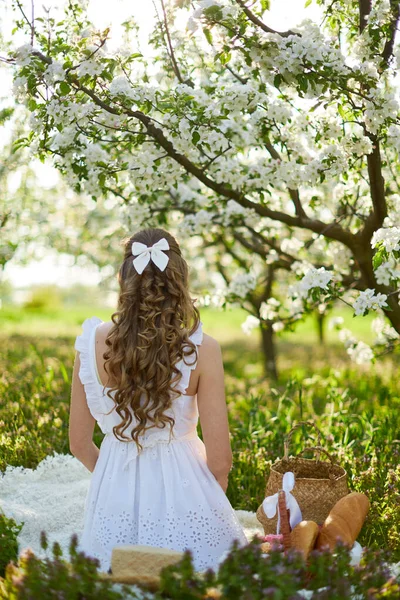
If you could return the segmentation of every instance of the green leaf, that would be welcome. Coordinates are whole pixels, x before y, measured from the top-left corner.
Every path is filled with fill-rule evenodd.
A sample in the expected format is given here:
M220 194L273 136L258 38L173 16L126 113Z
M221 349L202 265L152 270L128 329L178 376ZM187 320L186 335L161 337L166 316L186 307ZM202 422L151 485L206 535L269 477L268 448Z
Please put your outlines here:
M71 90L71 88L69 84L65 82L61 82L59 88L61 94L64 95L68 95Z
M206 38L209 44L212 45L213 41L212 35L210 30L206 28L203 28L203 31Z
M301 91L305 93L307 92L308 87L308 83L307 78L302 75L299 75L297 78L299 85Z
M192 135L192 140L193 144L197 144L200 140L200 133L199 135L198 131L194 131Z
M274 86L278 88L283 80L283 78L281 74L276 74L274 78Z
M306 8L311 5L312 1L313 0L306 0L306 2L304 6L304 8Z
M383 262L387 260L388 256L388 254L384 246L380 246L375 254L374 253L373 260L373 269L376 270Z
M340 116L344 119L346 118L346 114L345 110L341 104L338 104L338 111Z
M203 13L206 18L211 19L215 21L221 21L223 18L223 13L221 7L218 5L213 5L206 8L205 8Z
M231 53L227 53L223 52L220 56L220 62L223 64L227 64L231 59Z
M270 9L270 1L268 0L261 0L261 6L262 12L264 12Z
M35 100L36 99L31 98L28 102L28 107L31 112L32 112L37 108L37 104Z
M16 140L15 140L13 144L12 145L12 149L13 153L15 152L22 147L26 146L27 141L26 138L20 138Z

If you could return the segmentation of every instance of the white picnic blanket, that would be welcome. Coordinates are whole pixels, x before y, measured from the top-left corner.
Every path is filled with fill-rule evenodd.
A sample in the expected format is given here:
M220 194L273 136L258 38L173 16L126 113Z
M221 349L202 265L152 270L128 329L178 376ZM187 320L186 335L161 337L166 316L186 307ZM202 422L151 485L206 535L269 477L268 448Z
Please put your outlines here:
M76 458L68 454L56 454L47 456L34 470L21 467L8 467L3 475L0 474L0 508L8 517L12 517L17 523L25 522L18 538L20 553L25 547L30 547L38 557L43 558L47 555L40 547L40 532L45 529L50 547L54 541L58 541L66 559L69 555L68 548L71 536L75 531L79 540L83 525L83 513L86 495L88 490L91 474ZM237 513L249 541L257 533L263 536L263 530L254 513L249 511L239 510Z

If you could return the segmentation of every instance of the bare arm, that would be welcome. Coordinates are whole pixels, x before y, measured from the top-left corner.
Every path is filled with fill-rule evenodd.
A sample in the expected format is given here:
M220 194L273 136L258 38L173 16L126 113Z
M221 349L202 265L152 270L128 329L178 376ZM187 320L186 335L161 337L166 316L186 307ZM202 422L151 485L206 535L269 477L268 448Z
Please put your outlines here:
M199 363L200 371L197 395L200 421L207 457L207 465L225 492L228 485L228 477L232 464L232 453L230 444L228 418L224 385L224 371L221 350L218 342L207 335L200 350Z
M99 448L93 443L93 433L95 425L95 419L91 414L87 404L85 391L79 377L80 359L78 351L76 354L73 372L70 409L69 432L69 437L70 451L89 471L93 472L95 466L99 455Z

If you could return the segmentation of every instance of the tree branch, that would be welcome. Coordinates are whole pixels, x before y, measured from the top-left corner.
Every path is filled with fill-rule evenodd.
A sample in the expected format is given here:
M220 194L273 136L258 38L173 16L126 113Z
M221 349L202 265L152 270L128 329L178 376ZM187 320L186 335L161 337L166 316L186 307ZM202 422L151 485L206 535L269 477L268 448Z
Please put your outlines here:
M298 189L294 189L288 188L289 194L294 205L296 214L300 219L308 217L301 203ZM272 158L276 160L280 160L282 163L282 159L279 153L270 141L267 136L265 139L265 145Z
M195 176L198 180L224 198L232 199L245 208L253 209L258 215L282 222L290 226L304 228L320 234L329 231L328 237L341 242L352 250L355 243L355 236L350 231L343 229L335 220L333 223L327 224L317 219L311 219L307 217L294 216L250 201L242 192L227 187L212 180L196 165L185 156L176 151L171 141L166 138L162 130L155 126L151 118L140 111L134 111L124 106L120 110L111 106L98 97L96 93L81 83L75 75L70 74L66 77L74 88L83 92L92 99L94 103L110 113L115 115L126 114L139 120L145 127L150 136L179 164L189 173ZM37 50L32 53L39 57L47 64L51 64L52 60Z
M385 182L382 173L382 168L379 139L374 135L369 134L374 147L373 152L367 155L367 160L370 192L373 206L373 210L367 218L364 227L360 233L360 237L369 242L373 233L382 226L384 220L387 215L387 206L385 192Z
M221 234L217 236L217 240L224 246L226 252L232 256L237 263L242 269L246 270L248 269L248 265L246 261L239 256L229 245L227 241L224 236Z
M21 3L19 0L16 0L16 2L17 6L21 13L24 19L28 25L30 29L31 33L31 46L33 46L34 36L34 21L33 23L34 15L34 9L33 0L32 1L32 22L29 20L25 13Z
M388 64L393 52L397 29L400 19L400 2L397 0L391 0L391 8L393 17L390 26L390 34L385 44L384 49L382 53L382 57L384 61Z
M282 37L299 36L301 35L290 30L283 32L279 32L269 27L254 14L250 9L246 7L244 0L236 0L237 4L241 7L246 15L252 23L256 25L264 31L268 33L278 34Z
M140 111L133 111L128 108L124 108L124 112L142 122L153 139L168 152L169 156L184 167L187 172L193 175L206 186L225 198L234 200L243 207L252 209L261 216L286 223L288 225L308 229L317 233L330 231L327 237L340 241L350 248L353 247L354 239L354 235L350 232L344 229L335 222L327 224L317 219L304 218L287 214L280 211L273 210L265 206L254 203L247 198L239 191L233 190L215 182L205 175L203 171L193 163L185 156L177 152L171 142L165 138L163 131L153 124L151 118ZM120 114L120 111L114 109L102 100L91 90L76 80L74 80L76 87L91 97L94 102L105 110L114 114Z
M182 76L177 62L175 56L172 44L172 42L169 30L167 16L165 7L164 0L161 0L161 4L163 13L164 23L167 40L169 51L170 58L172 63L173 70L180 83L184 83L188 85L193 88L194 86L193 82L190 79L185 81Z
M31 0L31 20L32 18L31 25L31 46L33 46L35 33L35 25L34 23L35 19L34 15L35 13L34 4L34 0Z
M359 0L359 30L361 34L365 28L367 24L367 22L366 18L370 14L372 6L372 0Z
M226 64L225 67L234 77L236 79L241 83L244 85L248 82L250 78L249 77L245 79L240 76L240 75L233 71L233 69Z

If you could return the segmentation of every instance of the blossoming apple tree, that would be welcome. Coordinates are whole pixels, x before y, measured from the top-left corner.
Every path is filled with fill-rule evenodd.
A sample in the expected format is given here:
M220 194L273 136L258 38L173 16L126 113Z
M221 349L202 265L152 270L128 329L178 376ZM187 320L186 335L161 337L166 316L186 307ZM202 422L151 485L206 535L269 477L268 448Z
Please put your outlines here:
M109 30L97 31L88 20L82 2L69 0L63 19L33 18L18 0L15 8L21 12L17 27L26 32L26 43L2 58L15 67L15 95L31 111L29 134L19 141L43 159L49 155L72 187L96 197L112 195L121 200L137 225L178 222L182 235L201 235L207 243L219 243L241 268L227 278L227 296L246 303L261 284L269 293L259 296L248 326L268 323L270 331L282 329L318 306L329 306L337 299L350 305L357 316L379 311L379 345L395 346L400 332L399 278L400 229L397 225L400 209L400 113L396 71L400 65L400 52L396 40L400 11L398 0L317 0L325 15L320 25L307 20L288 31L276 31L268 25L268 0L211 0L159 2L159 19L150 40L157 55L149 60L127 44L136 29L126 22L126 40L118 51L108 51ZM373 350L344 330L341 334L349 353L359 363L373 359ZM284 270L287 285L274 292L273 285L266 284L268 273ZM186 30L175 24L185 16Z

